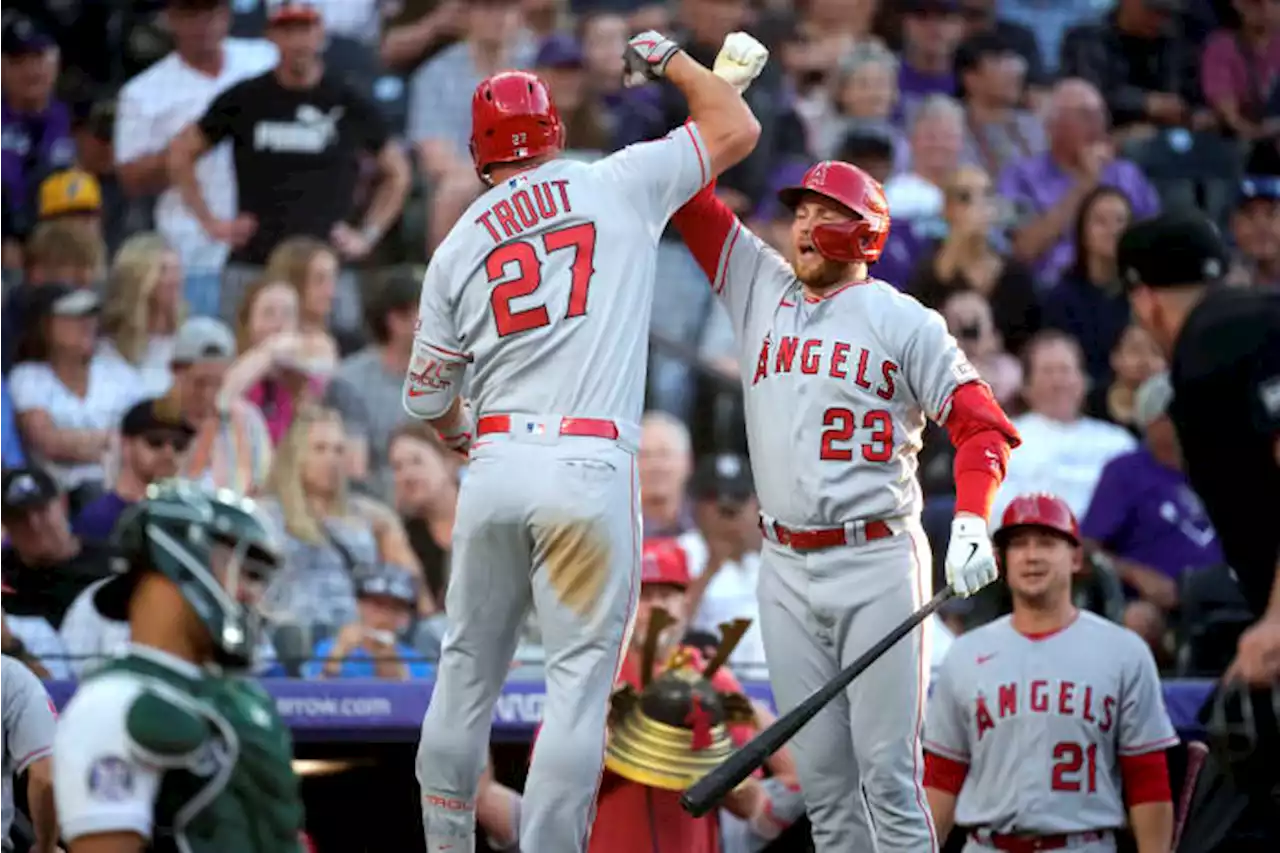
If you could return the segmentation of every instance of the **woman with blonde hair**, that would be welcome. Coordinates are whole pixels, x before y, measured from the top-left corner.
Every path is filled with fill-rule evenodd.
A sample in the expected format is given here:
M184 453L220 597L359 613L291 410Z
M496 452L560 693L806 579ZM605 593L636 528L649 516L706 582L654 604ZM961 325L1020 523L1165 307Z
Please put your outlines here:
M295 289L298 299L298 330L308 351L318 356L337 357L337 346L329 331L339 272L339 259L333 248L321 240L308 236L294 236L280 242L269 256L264 274L264 278L287 282Z
M299 406L306 401L319 399L335 366L336 350L318 351L310 346L299 329L299 300L295 287L283 280L265 276L248 286L239 310L235 329L238 357L228 370L223 389L225 397L245 397L261 409L273 441L279 443L291 423Z
M268 611L317 628L322 632L336 630L355 619L355 576L382 564L392 564L410 570L418 579L418 614L427 616L438 609L422 581L422 568L394 511L369 498L351 493L345 470L346 435L341 416L335 411L307 404L300 409L278 449L265 487L263 505L283 529L286 556L285 567L274 576L264 598Z
M181 295L182 273L180 258L165 238L158 234L149 232L135 235L126 240L117 253L110 269L101 320L102 334L98 349L103 358L137 373L139 386L145 396L160 396L170 387L172 380L170 366L175 334L185 315L185 304Z

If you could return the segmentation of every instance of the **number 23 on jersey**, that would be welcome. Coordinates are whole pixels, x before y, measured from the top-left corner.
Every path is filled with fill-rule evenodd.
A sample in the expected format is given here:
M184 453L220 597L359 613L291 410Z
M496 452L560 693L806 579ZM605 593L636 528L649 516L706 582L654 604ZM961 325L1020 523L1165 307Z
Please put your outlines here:
M510 304L513 299L534 295L543 283L543 262L532 240L518 240L497 246L486 258L485 267L488 282L493 286L490 298L497 334L503 337L547 326L550 322L550 314L546 302L514 311ZM588 293L593 274L596 245L596 229L594 223L588 222L568 226L543 234L540 241L545 255L561 251L572 251L570 295L564 317L568 319L585 315L588 307ZM506 279L513 265L515 275Z
M854 451L851 443L859 426L859 419L856 413L845 407L830 407L823 414L823 429L819 456L822 460L847 462L853 460ZM894 440L892 415L884 409L867 410L862 416L860 426L868 433L861 443L860 454L865 461L879 463L887 462L892 458Z

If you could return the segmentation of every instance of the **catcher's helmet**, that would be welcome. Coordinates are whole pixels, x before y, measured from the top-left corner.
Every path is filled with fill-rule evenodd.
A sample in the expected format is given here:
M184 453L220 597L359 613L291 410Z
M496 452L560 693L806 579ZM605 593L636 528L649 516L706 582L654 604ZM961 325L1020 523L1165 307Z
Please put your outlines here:
M114 532L114 544L124 564L123 571L95 591L94 606L105 618L127 621L129 604L137 579L145 572L159 572L172 580L210 634L217 662L227 667L240 668L250 664L262 622L261 609L243 594L251 586L264 586L282 561L280 545L270 524L253 501L228 490L212 490L190 481L174 479L149 486L145 498L124 513Z
M562 150L564 142L564 129L548 88L536 75L523 71L504 71L487 78L476 87L472 103L472 126L470 149L477 173L485 180L490 167L496 164L515 162Z
M1012 534L1021 528L1034 527L1053 531L1061 535L1077 546L1081 543L1078 522L1066 502L1051 493L1034 492L1018 496L1010 503L1003 514L1000 527L992 536L993 543L999 548L1004 548Z
M811 167L805 174L799 186L786 187L779 191L779 201L794 212L805 192L813 192L837 202L855 213L855 218L846 222L821 224L814 227L811 235L815 249L825 258L846 263L863 262L870 264L879 260L890 229L890 212L883 188L873 177L858 167L839 161L823 161Z

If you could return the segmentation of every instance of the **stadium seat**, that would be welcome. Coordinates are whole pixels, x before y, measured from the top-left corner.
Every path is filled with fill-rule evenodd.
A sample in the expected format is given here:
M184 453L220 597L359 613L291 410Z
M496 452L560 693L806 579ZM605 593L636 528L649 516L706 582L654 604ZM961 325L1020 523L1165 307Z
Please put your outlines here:
M1217 223L1224 224L1239 180L1243 163L1242 153L1237 143L1214 134L1194 133L1180 129L1164 131L1149 139L1133 143L1126 147L1125 154L1143 170L1159 193L1164 207L1168 209L1188 208L1200 210Z
M271 630L271 640L279 661L289 677L300 677L303 662L310 656L314 645L310 629L306 626L295 623L279 623Z

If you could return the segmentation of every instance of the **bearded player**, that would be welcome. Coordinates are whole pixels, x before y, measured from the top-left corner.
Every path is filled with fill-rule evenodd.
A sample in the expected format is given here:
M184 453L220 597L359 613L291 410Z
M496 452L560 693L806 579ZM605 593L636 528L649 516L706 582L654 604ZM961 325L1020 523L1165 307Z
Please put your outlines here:
M289 735L269 696L244 676L258 637L256 601L280 559L276 541L252 502L225 491L210 492L191 482L170 481L149 487L147 496L119 521L116 536L128 570L97 590L95 604L106 618L129 621L132 644L124 656L105 665L79 687L59 721L53 750L54 788L63 838L69 840L69 853L300 853L303 811Z
M417 333L402 402L411 414L430 421L451 448L470 453L469 473L459 492L453 568L446 597L450 623L420 741L417 763L428 852L463 853L474 846L474 800L496 703L528 608L535 608L547 654L544 728L534 752L520 831L524 850L569 853L584 850L601 773L608 702L627 636L640 574L639 500L635 470L658 239L674 210L719 173L751 153L760 127L737 91L655 31L633 37L628 48L629 83L665 77L686 95L692 120L659 141L635 145L590 164L562 158L564 131L544 82L526 72L504 72L481 83L473 97L471 150L477 171L490 187L464 214L432 257L423 285ZM725 48L732 61L753 68L763 65L768 52L745 34L730 34ZM469 405L458 396L469 366Z
M946 562L947 579L962 597L977 592L998 574L985 522L1017 433L935 312L868 275L889 234L889 210L880 184L846 162L823 162L808 170L800 186L782 190L781 201L793 211L790 263L745 228L708 186L672 219L727 310L739 341L748 437L765 541L758 591L761 626L773 691L780 714L792 709L902 622L929 595L930 552L919 519L923 501L915 473L926 418L944 426L956 447L956 510ZM919 629L860 676L791 740L817 849L826 853L868 850L921 852L938 848L923 790L919 742L929 658ZM717 62L719 72L741 89L750 84L751 74Z
M957 823L969 831L966 852L1070 849L1087 853L1111 853L1116 850L1115 832L1128 823L1140 853L1168 853L1174 820L1165 750L1177 743L1152 654L1138 634L1072 605L1072 576L1083 564L1078 524L1064 500L1035 492L1012 500L994 537L1012 599L1012 614L958 637L944 662L930 697L925 736L927 790L934 818L943 839Z
M599 793L590 847L591 853L720 853L750 853L764 849L802 813L803 803L794 780L794 766L786 747L772 755L766 765L773 776L750 778L723 802L723 810L733 817L729 822L717 811L696 819L679 808L679 791L647 784L654 779L627 779L627 774L638 775L636 757L610 746L610 763ZM703 670L707 662L696 650L677 644L687 622L687 593L690 581L686 555L675 539L650 539L644 543L642 584L632 639L618 681L640 691L646 653L658 661L667 661L682 648L695 668ZM486 775L477 798L478 821L485 830L491 848L515 851L522 796ZM765 707L754 705L755 721L728 725L728 735L738 747L775 720ZM710 686L722 695L742 694L743 688L727 667L719 667L711 677ZM652 619L659 619L655 646L648 654L644 649ZM677 763L680 757L672 754L670 763Z

